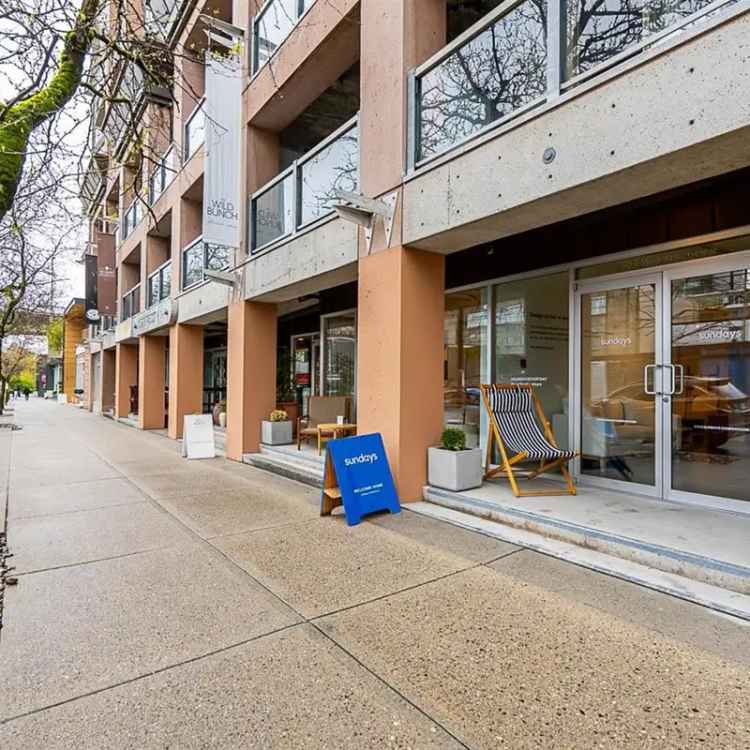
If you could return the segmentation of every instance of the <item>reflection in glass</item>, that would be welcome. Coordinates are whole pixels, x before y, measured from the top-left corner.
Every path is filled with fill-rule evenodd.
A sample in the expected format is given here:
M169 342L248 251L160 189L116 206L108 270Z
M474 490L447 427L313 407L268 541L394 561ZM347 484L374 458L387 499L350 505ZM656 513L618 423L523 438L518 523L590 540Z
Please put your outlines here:
M294 177L291 173L253 200L253 210L254 234L253 249L261 247L294 231Z
M672 489L710 495L720 495L750 501L750 377L750 274L745 268L735 271L672 281L671 361L675 368L674 391L672 398Z
M478 447L481 442L481 423L482 411L479 385L487 380L486 366L487 328L486 288L448 293L445 299L444 337L444 423L446 427L458 427L466 433L468 447Z
M190 158L204 142L205 138L205 115L202 102L190 117L185 129L185 159Z
M567 78L584 73L650 36L680 22L697 11L711 4L712 0L623 0L568 0Z
M655 404L653 395L646 393L643 379L647 378L648 390L656 390L653 378L655 371L655 286L649 284L582 295L581 300L581 446L582 452L581 469L584 474L649 485L655 483Z
M494 291L495 305L494 319L495 333L495 383L533 384L542 407L550 422L559 446L566 450L569 440L568 413L568 361L569 276L566 272L497 284Z
M352 311L331 316L323 319L324 344L324 396L355 396L356 340L356 313Z
M419 146L417 160L423 159L445 150L467 136L508 115L543 95L546 88L546 61L547 57L545 23L546 3L526 1L514 8L465 44L419 80Z
M266 64L275 51L290 33L297 21L299 6L299 0L273 0L256 21L255 30L255 59L254 66L256 71Z
M183 264L182 287L186 288L203 280L204 248L202 240L195 243L191 246L183 251Z
M230 267L230 261L231 249L225 245L205 243L205 268L212 270L222 270Z
M303 225L331 212L336 190L356 192L358 184L359 151L358 146L358 130L356 126L343 134L309 160L300 165L301 224Z

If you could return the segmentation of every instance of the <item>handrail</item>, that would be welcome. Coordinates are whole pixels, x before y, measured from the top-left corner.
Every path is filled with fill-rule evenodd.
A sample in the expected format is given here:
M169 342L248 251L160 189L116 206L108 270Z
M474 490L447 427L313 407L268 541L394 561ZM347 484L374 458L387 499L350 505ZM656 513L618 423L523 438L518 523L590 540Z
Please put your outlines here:
M225 246L205 242L201 234L180 251L180 287L181 291L185 291L204 282L205 280L205 270L209 268L212 270L223 270L233 266L235 259L231 257L232 253L232 248L226 247L228 257L227 262L220 267L213 267L209 266L209 252L211 248L221 248ZM186 284L185 273L185 255L199 245L202 245L203 250L201 268L201 278Z

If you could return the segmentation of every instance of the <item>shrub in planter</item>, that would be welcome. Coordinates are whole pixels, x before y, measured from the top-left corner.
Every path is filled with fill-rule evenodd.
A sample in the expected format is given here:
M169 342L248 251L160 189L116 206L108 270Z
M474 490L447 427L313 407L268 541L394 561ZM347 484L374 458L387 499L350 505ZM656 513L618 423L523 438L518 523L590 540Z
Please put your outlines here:
M440 446L428 448L428 480L430 485L454 491L460 491L480 486L482 482L481 448L466 449L466 436L462 429L448 428L442 433Z
M292 422L288 420L288 416L285 410L272 410L269 416L269 420L264 420L262 424L261 442L270 445L280 445L292 443Z

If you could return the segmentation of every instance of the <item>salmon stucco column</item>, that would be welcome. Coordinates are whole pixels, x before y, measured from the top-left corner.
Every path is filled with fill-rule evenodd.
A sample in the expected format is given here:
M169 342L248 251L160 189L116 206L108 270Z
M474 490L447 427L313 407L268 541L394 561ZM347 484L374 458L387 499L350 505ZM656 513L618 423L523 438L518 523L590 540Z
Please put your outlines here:
M101 376L100 380L101 396L101 406L102 412L106 412L114 407L116 386L116 349L109 349L101 351Z
M138 401L139 407L138 422L140 429L160 429L164 427L165 421L165 412L166 336L140 336L139 349L138 372Z
M227 400L226 454L229 459L241 461L243 454L259 451L261 421L268 418L276 403L277 331L277 313L275 304L242 301L228 306Z
M443 420L444 256L398 246L360 259L358 295L357 420L359 434L378 432L382 434L401 501L419 500L426 480L427 448L439 442Z
M204 331L203 326L176 324L169 329L169 407L168 432L170 439L182 438L185 415L202 413L203 403L203 377Z
M138 347L133 345L117 344L115 359L115 417L127 417L130 412L130 388L138 383Z

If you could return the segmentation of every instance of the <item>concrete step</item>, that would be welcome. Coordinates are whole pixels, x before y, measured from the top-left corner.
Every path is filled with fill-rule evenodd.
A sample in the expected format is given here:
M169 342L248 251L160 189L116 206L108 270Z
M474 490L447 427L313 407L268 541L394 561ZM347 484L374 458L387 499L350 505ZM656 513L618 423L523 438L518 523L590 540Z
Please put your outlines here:
M264 453L244 454L243 462L253 466L303 483L318 488L322 487L323 481L323 469L299 462L294 462Z
M423 491L424 500L435 505L469 514L517 529L536 534L544 538L563 542L649 567L660 571L746 595L750 594L750 568L724 561L657 544L641 539L635 539L607 531L543 515L521 508L509 506L432 487L427 485Z
M316 451L306 450L305 449L298 451L295 445L291 445L273 446L261 443L260 448L260 453L266 456L293 464L297 464L303 467L311 467L322 472L325 462L325 455L318 456Z
M428 501L409 503L403 506L406 510L486 535L602 573L713 609L724 614L750 621L750 596L659 570L621 558L486 519L461 511L454 510Z

